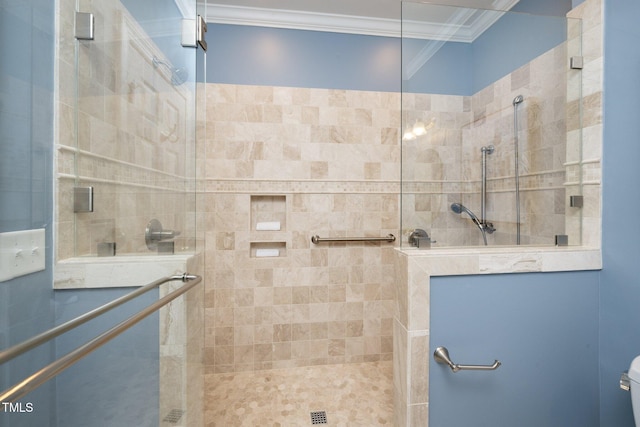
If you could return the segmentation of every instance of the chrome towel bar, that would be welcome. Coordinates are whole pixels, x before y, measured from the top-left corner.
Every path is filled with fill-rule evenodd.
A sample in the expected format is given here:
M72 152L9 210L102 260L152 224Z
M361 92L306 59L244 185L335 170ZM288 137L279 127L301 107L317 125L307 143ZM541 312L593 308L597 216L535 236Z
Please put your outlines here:
M46 342L97 317L102 314L139 296L168 282L180 280L184 282L193 280L197 277L186 274L165 277L140 287L133 291L104 305L99 307L49 330L24 341L7 349L0 351L0 365L24 353L29 350Z
M394 242L397 238L392 234L387 235L389 236L383 237L342 237L326 238L322 238L317 235L311 236L311 242L315 244L323 243L328 242Z
M187 292L202 281L202 276L185 274L168 277L156 281L143 287L145 289L171 281L180 280L185 284L110 329L65 355L57 359L45 367L0 393L0 402L13 402L23 397L50 379L56 376L85 356L108 342L165 305ZM86 321L85 316L79 316L80 321L75 320L68 322L71 326L65 327L64 331L56 330L56 336L65 331ZM88 313L92 318L106 311L100 308ZM51 339L53 335L45 333L41 336L37 337L39 341ZM40 344L38 343L31 343L27 347L19 346L20 351ZM140 295L135 290L130 294ZM108 308L112 308L112 304L107 304ZM11 355L15 356L12 350ZM116 300L120 304L121 300Z
M454 373L463 370L494 370L501 366L501 362L496 359L492 365L470 365L454 364L450 359L448 351L446 347L438 347L434 353L434 359L437 363L444 364L448 365Z

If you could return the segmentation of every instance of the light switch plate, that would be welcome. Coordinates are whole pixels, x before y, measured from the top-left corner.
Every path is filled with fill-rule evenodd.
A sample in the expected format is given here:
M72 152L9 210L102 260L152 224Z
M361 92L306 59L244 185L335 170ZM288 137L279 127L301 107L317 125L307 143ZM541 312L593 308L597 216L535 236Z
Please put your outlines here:
M38 229L0 233L0 281L6 281L10 279L46 269L45 268L45 229Z

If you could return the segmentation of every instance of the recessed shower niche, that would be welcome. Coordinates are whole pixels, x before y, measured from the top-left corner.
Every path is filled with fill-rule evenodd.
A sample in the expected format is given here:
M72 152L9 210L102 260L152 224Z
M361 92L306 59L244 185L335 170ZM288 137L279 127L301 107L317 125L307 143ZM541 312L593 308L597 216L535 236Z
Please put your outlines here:
M250 234L251 238L250 247L251 257L261 258L282 257L286 255L286 196L282 195L252 195L250 199L250 209L251 213L250 226Z

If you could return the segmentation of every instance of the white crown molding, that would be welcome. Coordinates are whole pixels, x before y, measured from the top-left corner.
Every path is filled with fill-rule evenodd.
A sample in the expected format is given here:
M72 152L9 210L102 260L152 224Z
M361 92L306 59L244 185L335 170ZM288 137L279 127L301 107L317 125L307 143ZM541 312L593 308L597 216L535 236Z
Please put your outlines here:
M496 10L485 10L474 23L473 28L472 26L470 36L473 41L489 28L505 14L509 10L517 4L521 0L495 0L493 4Z
M196 19L196 2L193 0L174 0L174 1L184 19Z
M355 16L275 9L256 8L250 7L209 4L206 8L206 22L228 24L281 28L369 35L392 37L398 37L401 31L400 20Z
M293 29L368 35L390 37L399 37L449 41L471 43L504 14L493 10L480 11L478 19L473 20L472 25L465 25L465 21L477 11L473 9L461 9L453 15L455 18L443 23L391 19L300 11L261 8L215 4L206 4L206 22L216 23ZM508 10L520 0L495 0L492 5L498 10L503 11ZM177 4L188 0L175 0Z
M438 52L445 42L450 41L462 41L459 39L469 39L469 29L459 25L459 23L464 23L476 13L473 9L458 9L450 18L446 23L440 26L441 31L437 36L426 42L425 46L403 67L403 77L408 80L413 77L415 73L419 71L430 58Z

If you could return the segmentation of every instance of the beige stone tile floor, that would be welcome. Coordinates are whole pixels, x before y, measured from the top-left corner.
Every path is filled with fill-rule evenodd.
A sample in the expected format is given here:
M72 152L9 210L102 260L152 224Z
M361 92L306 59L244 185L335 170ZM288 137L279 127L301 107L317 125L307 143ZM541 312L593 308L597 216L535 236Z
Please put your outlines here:
M312 426L310 412L315 411L326 411L327 423L318 426L344 426L355 427L392 426L393 402L392 362L387 361L336 365L330 365L222 374L206 374L205 379L205 427L263 426L294 427Z

